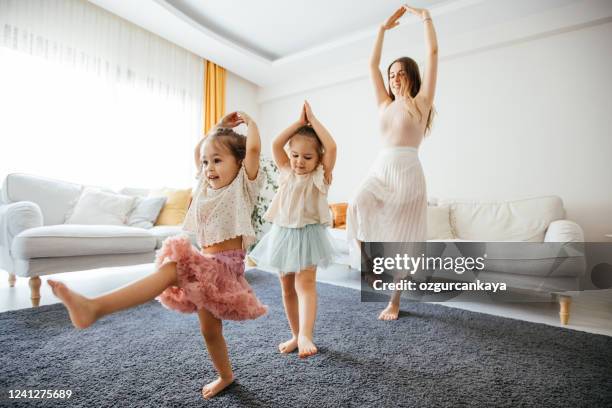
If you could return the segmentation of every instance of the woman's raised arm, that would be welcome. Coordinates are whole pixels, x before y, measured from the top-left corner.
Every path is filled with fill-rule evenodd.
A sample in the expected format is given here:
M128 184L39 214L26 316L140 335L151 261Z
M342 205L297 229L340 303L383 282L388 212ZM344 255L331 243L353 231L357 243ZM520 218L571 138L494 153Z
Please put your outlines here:
M397 10L379 28L373 51L370 58L370 75L374 88L377 104L378 107L385 106L391 102L391 99L388 94L384 83L383 76L380 70L380 63L385 31L394 28L399 24L398 19L407 11L403 6Z
M430 108L433 104L437 80L438 60L438 44L435 29L429 11L425 9L414 8L407 6L403 6L405 10L415 15L421 19L424 25L426 46L427 46L426 65L424 72L422 84L419 92L415 98L419 97L423 99Z

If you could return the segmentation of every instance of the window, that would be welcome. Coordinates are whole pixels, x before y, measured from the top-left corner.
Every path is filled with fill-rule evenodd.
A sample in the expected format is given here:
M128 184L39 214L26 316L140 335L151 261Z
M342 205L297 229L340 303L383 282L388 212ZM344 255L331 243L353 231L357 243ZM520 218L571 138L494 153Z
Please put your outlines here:
M11 172L25 172L87 184L114 187L157 187L166 186L189 187L193 179L193 148L202 132L202 108L203 62L199 57L87 2L75 0L64 0L55 2L0 2L0 178Z

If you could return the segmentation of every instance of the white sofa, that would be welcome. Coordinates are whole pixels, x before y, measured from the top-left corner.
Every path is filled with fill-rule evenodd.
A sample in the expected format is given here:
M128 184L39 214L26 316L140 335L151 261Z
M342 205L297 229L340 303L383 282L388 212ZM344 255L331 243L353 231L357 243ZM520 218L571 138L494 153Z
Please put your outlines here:
M494 282L506 282L509 288L516 290L541 292L548 294L559 291L578 290L581 285L581 279L586 270L586 262L582 245L584 238L582 228L576 223L566 219L566 213L561 198L553 195L519 200L505 201L435 200L428 210L428 240L442 242L485 242L484 247L462 245L462 256L482 256L482 252L487 253L486 268L478 274L479 279ZM452 278L458 278L457 274L452 273ZM479 253L463 253L475 250Z
M33 306L38 306L40 298L40 276L63 272L87 270L99 268L141 264L154 262L155 252L166 237L181 233L181 226L155 226L149 229L112 225L86 225L64 224L68 212L72 209L85 186L78 184L23 174L10 174L5 178L0 195L0 268L9 272L9 284L14 287L16 276L29 278ZM128 195L147 195L147 190L125 189L119 192Z
M579 225L567 219L562 200L554 195L513 201L481 201L438 199L430 200L428 211L428 232L427 241L444 243L481 242L486 245L461 245L462 249L473 250L474 254L461 253L465 256L482 256L483 252L487 254L486 269L479 273L479 279L494 282L506 282L510 289L548 293L580 289L580 280L586 269L586 261L579 247L584 240L583 231ZM332 233L339 247L344 248L344 253L337 256L337 263L349 263L354 268L360 270L359 251L352 251L347 262L349 248L356 248L346 242L346 231L333 229ZM460 275L451 272L445 277L451 279L462 279Z

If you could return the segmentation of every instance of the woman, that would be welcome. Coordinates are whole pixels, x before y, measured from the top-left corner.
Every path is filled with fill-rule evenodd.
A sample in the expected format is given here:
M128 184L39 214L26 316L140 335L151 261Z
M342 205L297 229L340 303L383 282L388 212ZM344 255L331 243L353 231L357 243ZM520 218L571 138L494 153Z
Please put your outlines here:
M431 127L437 72L438 48L436 36L431 16L427 10L414 8L404 5L399 9L380 27L370 62L370 72L380 116L381 130L384 146L366 179L360 187L349 206L347 228L348 239L359 245L363 242L424 242L426 238L426 221L427 201L426 186L422 168L418 156L418 147ZM382 46L385 32L397 26L399 19L407 12L420 18L424 24L427 49L425 72L422 81L417 63L409 57L401 57L392 62L387 69L388 89L385 88L382 74L379 68ZM380 320L394 320L398 318L401 292L395 290L388 305L379 315ZM395 275L396 280L404 277Z

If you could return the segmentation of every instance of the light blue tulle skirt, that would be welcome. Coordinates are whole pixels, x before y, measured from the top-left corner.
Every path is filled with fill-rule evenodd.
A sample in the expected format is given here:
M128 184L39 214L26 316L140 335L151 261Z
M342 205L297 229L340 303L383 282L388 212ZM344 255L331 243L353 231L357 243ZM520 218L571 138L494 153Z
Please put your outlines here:
M260 241L250 253L249 257L255 261L259 266L282 274L298 272L308 267L317 266L327 266L332 260L335 251L327 227L321 224L310 224L300 228L291 228L281 227L273 224L270 230Z

